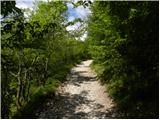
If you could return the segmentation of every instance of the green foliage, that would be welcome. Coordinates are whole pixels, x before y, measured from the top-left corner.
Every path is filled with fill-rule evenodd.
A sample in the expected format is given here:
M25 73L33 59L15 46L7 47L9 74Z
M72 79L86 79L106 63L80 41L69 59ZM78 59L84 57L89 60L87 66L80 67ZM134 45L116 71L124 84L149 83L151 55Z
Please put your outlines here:
M75 2L77 3L71 2L74 6L74 8L75 8L82 5L84 8L85 8L91 4L93 3L89 0L82 0L80 1Z
M2 14L4 18L5 17L11 13L15 13L14 14L18 13L18 14L22 13L20 9L15 6L16 4L15 0L9 1L1 0L0 4L1 2L1 9L2 7L1 12L1 16Z
M2 41L1 39L2 47L1 53L2 59L2 97L2 118L12 118L12 116L20 116L22 117L30 114L42 101L37 103L39 98L40 100L42 95L45 98L50 92L54 92L56 87L65 80L65 77L72 65L80 59L84 57L83 53L85 46L83 42L77 41L70 34L66 29L66 13L65 15L67 9L66 2L60 1L42 2L38 2L36 11L34 11L30 17L26 19L23 14L19 13L14 14L15 2L14 5L9 5L13 2L8 2L2 1L2 4L6 6L11 6L11 8L3 8L4 12L2 11L4 16L7 15L11 15L8 13L12 13L12 17L8 19L2 20ZM81 20L78 18L77 22ZM26 113L23 112L26 111Z
M98 75L107 85L110 94L118 104L119 108L124 111L127 117L132 118L158 118L158 106L159 102L158 93L158 33L158 2L113 2L95 1L91 6L92 14L89 19L88 24L88 37L87 41L89 44L90 53L94 61L93 68L98 71Z

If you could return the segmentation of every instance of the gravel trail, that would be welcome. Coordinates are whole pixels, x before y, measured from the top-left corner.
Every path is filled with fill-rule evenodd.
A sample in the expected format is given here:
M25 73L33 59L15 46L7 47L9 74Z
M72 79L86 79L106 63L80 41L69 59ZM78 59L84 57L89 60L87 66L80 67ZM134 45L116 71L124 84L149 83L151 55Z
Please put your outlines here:
M88 60L82 62L75 67L71 70L70 74L67 75L67 81L61 85L58 89L55 97L47 100L44 105L42 110L38 111L37 112L37 118L60 119L85 119L90 118L88 119L113 118L117 118L115 107L115 106L111 98L109 97L105 87L102 85L100 83L97 79L96 74L91 70L89 66L92 62L92 60Z

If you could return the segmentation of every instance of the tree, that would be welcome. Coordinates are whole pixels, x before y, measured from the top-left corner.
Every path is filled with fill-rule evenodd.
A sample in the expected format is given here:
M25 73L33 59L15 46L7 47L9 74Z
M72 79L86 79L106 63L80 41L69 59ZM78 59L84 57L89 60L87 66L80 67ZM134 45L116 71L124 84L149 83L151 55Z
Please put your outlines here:
M93 3L91 7L92 13L89 20L88 25L88 40L90 44L90 52L94 60L95 66L100 66L101 70L98 70L100 78L105 82L106 82L111 96L115 99L121 109L125 111L126 116L133 118L157 118L158 114L158 96L158 26L158 2L108 2L98 1Z
M66 2L60 1L51 1L47 2L38 2L36 11L28 18L24 18L23 13L18 13L14 14L8 19L2 20L2 71L2 118L10 118L15 115L18 111L20 114L23 110L24 106L28 104L32 99L36 92L39 88L43 88L50 87L48 84L52 83L56 84L55 80L63 81L63 76L66 75L67 67L75 62L82 56L83 50L83 43L75 40L69 33L66 29L66 13L65 15L67 9ZM4 7L2 13L5 16L10 13L14 13L18 8L15 7L15 1L9 2L3 1L2 3ZM48 82L51 78L52 78L52 81ZM12 8L5 8L9 6ZM64 72L62 75L61 71Z

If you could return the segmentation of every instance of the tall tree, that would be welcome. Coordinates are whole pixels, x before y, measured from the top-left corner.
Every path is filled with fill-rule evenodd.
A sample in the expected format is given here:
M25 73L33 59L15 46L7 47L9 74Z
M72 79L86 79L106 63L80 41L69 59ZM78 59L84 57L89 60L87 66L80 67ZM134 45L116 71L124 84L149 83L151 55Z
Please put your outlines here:
M92 12L88 24L88 40L91 44L90 49L95 64L101 66L99 71L99 76L107 83L110 94L115 100L118 103L119 107L125 111L127 116L134 118L157 118L158 116L158 80L158 23L158 2L111 2L97 1L93 3L91 8Z

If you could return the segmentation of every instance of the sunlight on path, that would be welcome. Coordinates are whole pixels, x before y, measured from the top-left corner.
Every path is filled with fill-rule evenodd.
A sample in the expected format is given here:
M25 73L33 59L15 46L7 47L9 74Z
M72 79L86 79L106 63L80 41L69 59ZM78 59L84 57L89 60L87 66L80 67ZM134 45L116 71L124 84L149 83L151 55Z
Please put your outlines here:
M72 69L70 73L67 77L67 81L60 87L58 88L57 93L54 99L49 99L45 106L46 110L40 111L38 114L38 118L69 118L75 119L73 118L91 118L89 119L96 118L114 118L116 117L114 107L114 105L112 101L109 97L105 87L101 85L99 81L96 78L96 74L91 70L89 66L92 62L92 60L88 60L82 62Z

